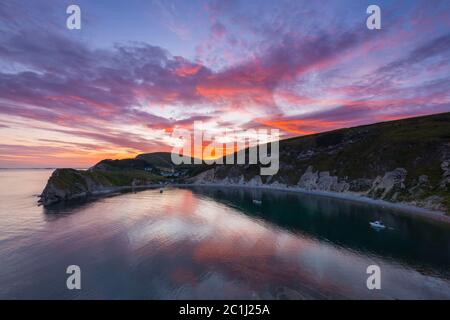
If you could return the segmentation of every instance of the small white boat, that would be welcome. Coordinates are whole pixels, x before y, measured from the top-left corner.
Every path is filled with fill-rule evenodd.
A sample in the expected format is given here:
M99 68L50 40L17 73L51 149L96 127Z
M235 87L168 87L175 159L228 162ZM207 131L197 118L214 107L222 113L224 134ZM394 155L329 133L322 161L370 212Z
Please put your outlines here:
M259 205L263 204L262 203L262 201L260 200L253 199L253 203Z
M374 228L379 230L384 229L387 227L380 221L375 221L373 222L369 222L370 226Z

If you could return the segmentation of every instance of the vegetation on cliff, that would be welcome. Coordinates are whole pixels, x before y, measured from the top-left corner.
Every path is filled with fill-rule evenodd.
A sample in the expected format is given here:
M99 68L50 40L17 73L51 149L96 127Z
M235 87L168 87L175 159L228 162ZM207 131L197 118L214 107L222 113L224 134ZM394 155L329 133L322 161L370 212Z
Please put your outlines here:
M48 181L46 186L41 195L41 203L48 205L59 202L81 198L116 190L126 187L137 187L145 185L149 185L163 182L165 178L145 171L132 169L100 170L76 170L68 169L56 169L52 174Z

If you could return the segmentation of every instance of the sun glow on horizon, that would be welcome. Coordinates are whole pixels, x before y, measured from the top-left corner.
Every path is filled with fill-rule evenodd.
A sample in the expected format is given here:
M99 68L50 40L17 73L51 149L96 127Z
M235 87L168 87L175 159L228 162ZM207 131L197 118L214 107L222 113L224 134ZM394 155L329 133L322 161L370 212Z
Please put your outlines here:
M450 45L449 20L450 2L442 1L430 7L425 0L413 0L396 5L382 0L380 5L389 16L381 30L368 30L364 22L367 6L350 0L332 1L325 6L309 1L267 1L262 5L258 2L236 0L222 7L215 3L165 1L150 11L146 2L127 3L127 8L136 15L116 20L122 9L120 5L78 0L83 13L96 18L78 30L68 30L65 25L66 9L62 3L18 0L2 5L4 31L0 36L0 167L88 167L105 158L116 159L132 158L141 153L170 152L173 148L172 132L177 128L192 129L196 121L202 121L209 130L232 128L243 131L256 128L279 129L281 139L390 120L450 111ZM235 152L234 148L219 149L214 154ZM192 154L197 158L204 152L204 146ZM117 21L112 30L106 21Z

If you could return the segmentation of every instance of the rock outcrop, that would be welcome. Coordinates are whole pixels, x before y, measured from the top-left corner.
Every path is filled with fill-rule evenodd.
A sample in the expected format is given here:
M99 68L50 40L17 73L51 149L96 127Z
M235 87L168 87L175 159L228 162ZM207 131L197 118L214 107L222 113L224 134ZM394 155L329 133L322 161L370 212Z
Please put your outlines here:
M330 175L329 171L315 172L312 166L308 166L307 170L301 177L297 185L298 187L309 191L316 190L320 191L343 192L349 190L350 185L344 181L339 181L337 176Z
M85 171L72 169L56 169L52 174L40 196L39 202L46 206L60 202L84 198L94 195L98 195L128 188L132 189L137 187L149 185L159 182L162 178L156 177L148 173L139 171L115 171L89 170Z
M95 189L100 189L103 187L77 170L71 169L56 169L53 173L49 180L40 197L40 202L45 205L48 205L66 200L68 200L85 197Z
M401 192L406 188L404 183L407 173L407 171L403 168L398 168L394 170L387 172L381 177L381 176L376 177L372 184L372 188L369 190L368 195L373 198L377 198L386 200L391 199L395 199L397 196L397 192Z
M190 183L197 184L232 185L240 186L257 187L265 186L279 189L283 188L298 189L308 191L319 191L354 194L374 199L378 199L393 202L400 202L437 211L447 211L446 207L443 203L445 199L441 196L435 195L423 197L423 195L427 195L431 189L428 176L424 175L419 176L417 183L413 186L408 188L405 183L408 173L406 169L402 168L396 168L372 179L364 178L360 178L352 180L331 175L329 171L321 171L315 170L313 166L308 166L296 185L290 186L276 180L276 178L271 177L265 184L259 175L255 176L249 179L245 179L244 175L245 171L240 175L230 180L227 176L223 179L219 178L217 172L222 169L216 168L208 170L189 180Z

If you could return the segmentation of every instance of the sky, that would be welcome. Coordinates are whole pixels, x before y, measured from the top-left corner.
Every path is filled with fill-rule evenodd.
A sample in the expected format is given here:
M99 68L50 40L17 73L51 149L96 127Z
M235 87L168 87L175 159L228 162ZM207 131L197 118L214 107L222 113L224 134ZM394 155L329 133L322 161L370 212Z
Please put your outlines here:
M239 130L263 128L280 129L282 139L365 124L450 111L450 1L374 1L354 0L344 1L184 0L177 1L161 0L57 0L5 0L0 3L0 168L27 167L88 167L103 159L130 158L140 153L173 150L172 132L177 128L192 129L194 121L202 121L205 127L212 131L227 127ZM381 10L381 30L369 30L366 26L367 6L377 4ZM81 30L68 30L66 7L76 3L81 9Z

